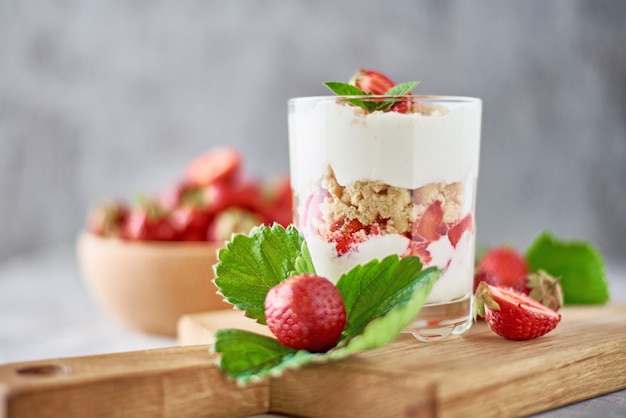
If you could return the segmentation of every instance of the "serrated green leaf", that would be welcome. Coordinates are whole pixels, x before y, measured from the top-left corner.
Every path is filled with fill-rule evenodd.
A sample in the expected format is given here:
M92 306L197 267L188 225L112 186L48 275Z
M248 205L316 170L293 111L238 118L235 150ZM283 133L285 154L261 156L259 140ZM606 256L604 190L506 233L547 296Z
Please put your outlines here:
M605 264L601 254L593 245L582 241L563 241L556 238L548 232L544 232L529 246L525 255L531 271L543 270L555 277L561 277L560 281L563 291L565 304L602 304L609 300L608 286L605 276Z
M230 377L243 384L249 381L261 379L270 376L278 376L288 369L295 369L312 362L326 362L340 359L359 352L383 346L394 340L416 317L441 272L438 268L431 268L415 271L417 264L409 256L406 263L398 263L397 256L390 256L380 262L369 263L363 268L358 268L359 272L357 276L345 275L346 279L352 278L358 280L367 290L359 291L360 285L349 285L344 289L349 292L356 291L358 297L350 297L353 312L361 312L360 319L368 312L373 316L362 326L348 328L360 331L355 334L344 334L337 346L324 353L313 353L303 350L297 350L283 346L275 339L246 331L229 329L216 331L213 350L222 354L218 365ZM372 286L367 284L370 277L375 277L388 284L395 281L406 282L406 286ZM370 294L370 290L378 290L382 288L397 288L398 297L392 295L393 291L385 290L378 296ZM374 297L378 303L369 303L363 299ZM368 305L374 305L374 309L362 309ZM371 274L363 274L363 270L367 270Z
M303 238L301 248L301 255L297 256L295 261L296 271L299 273L317 274L314 266L312 260L306 241ZM292 276L296 274L291 274Z
M264 304L265 297L269 289L288 277L301 273L310 273L313 264L303 237L295 227L290 226L286 229L275 223L272 227L264 226L254 228L249 235L236 235L218 254L218 262L215 267L216 277L214 281L220 292L228 302L245 311L245 315L256 320L261 324L265 324Z
M380 261L373 260L364 265L356 266L340 278L337 284L338 289L342 295L346 307L347 319L347 325L344 334L350 336L358 335L371 320L385 314L395 307L406 303L420 283L422 265L418 257L411 256L400 259L397 255L391 255Z
M282 345L275 339L247 331L232 329L222 329L215 333L215 342L212 350L221 354L218 366L231 378L236 380L240 383L244 384L251 380L260 379L272 375L277 376L287 369L299 367L303 364L310 362L315 355L303 350L296 350Z
M399 334L413 321L421 309L429 293L441 274L441 270L433 267L423 270L408 284L398 291L401 296L389 298L389 304L384 314L367 322L360 333L351 337L345 337L346 345L340 345L328 352L329 358L334 359L340 358L357 352L381 347L396 339ZM395 272L400 275L394 277L404 277L404 273L415 266L401 266Z

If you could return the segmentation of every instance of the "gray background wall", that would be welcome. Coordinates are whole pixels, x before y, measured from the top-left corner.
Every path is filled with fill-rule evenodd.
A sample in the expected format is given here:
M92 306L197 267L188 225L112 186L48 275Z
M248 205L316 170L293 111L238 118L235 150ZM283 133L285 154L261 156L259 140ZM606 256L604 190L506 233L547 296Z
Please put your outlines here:
M194 155L219 144L241 148L250 174L265 176L288 172L286 100L294 96L326 94L322 81L347 80L358 67L382 69L397 81L422 80L418 92L482 97L484 101L483 136L477 210L478 241L489 245L507 241L523 248L544 228L566 238L590 239L611 259L624 259L626 248L626 4L621 0L434 1L180 1L35 1L5 0L0 3L0 259L46 247L71 243L82 225L89 206L104 197L130 198L139 190L151 192L171 183Z

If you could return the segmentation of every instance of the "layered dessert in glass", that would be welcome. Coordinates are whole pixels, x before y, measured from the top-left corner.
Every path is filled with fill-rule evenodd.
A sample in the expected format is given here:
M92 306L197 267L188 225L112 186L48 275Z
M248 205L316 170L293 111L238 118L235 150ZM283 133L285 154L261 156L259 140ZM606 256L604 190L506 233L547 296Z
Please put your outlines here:
M418 256L425 267L438 266L443 271L416 320L406 329L419 339L428 341L464 333L471 325L471 301L473 281L475 233L474 211L479 158L481 115L481 100L473 98L428 96L403 96L402 111L385 110L370 111L347 102L345 98L334 96L295 98L289 101L289 131L291 180L295 205L295 223L305 236L317 273L336 282L342 274L356 265L393 254ZM384 100L388 97L368 95L363 100Z

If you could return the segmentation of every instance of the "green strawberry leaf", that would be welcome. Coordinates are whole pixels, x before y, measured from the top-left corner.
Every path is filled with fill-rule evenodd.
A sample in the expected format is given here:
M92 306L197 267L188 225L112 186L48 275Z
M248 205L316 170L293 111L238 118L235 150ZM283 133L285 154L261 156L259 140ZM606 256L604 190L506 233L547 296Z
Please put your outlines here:
M265 297L270 288L287 278L300 273L316 273L303 237L295 227L291 226L285 228L275 223L272 227L262 226L254 228L248 236L241 234L234 237L218 254L218 262L215 267L215 277L214 282L226 301L245 311L245 315L256 320L261 324L265 324L264 304Z
M244 384L251 380L279 374L289 368L296 368L311 361L315 355L304 350L297 350L281 345L276 339L246 331L234 329L223 329L216 331L213 351L221 354L218 365L231 378L235 379L240 383Z
M241 383L270 376L280 375L286 369L297 368L307 363L334 360L362 351L382 346L394 340L416 316L441 272L438 268L423 269L418 257L409 256L401 259L396 255L391 255L380 261L374 260L364 265L355 267L341 277L337 285L346 305L347 323L341 338L335 347L324 353L313 353L303 350L296 350L283 346L276 339L240 330L220 330L215 333L214 351L222 354L218 365L230 377ZM263 227L252 231L248 237L241 235L235 237L225 250L221 251L216 271L222 274L216 281L221 293L254 311L262 309L269 281L257 278L259 271L274 273L272 266L283 266L282 272L312 273L312 262L302 235L293 227L285 229L275 226L271 228ZM254 297L244 297L238 293L247 294L250 290L240 283L256 284ZM259 253L271 257L270 261L252 257L253 249L265 249ZM285 278L278 279L284 273L272 274L276 284ZM251 268L250 262L258 263L263 268ZM275 252L274 248L291 248L287 251ZM247 264L243 267L239 265L243 260ZM240 253L250 252L248 257ZM300 250L295 250L298 243Z
M400 259L397 255L391 255L381 261L373 260L364 265L356 266L338 280L337 287L342 295L346 307L347 323L344 333L349 336L354 336L360 334L368 323L374 318L384 315L398 305L406 304L420 282L415 279L421 277L422 265L418 257L411 256Z
M564 296L564 304L603 304L609 300L608 286L605 276L604 261L599 251L591 244L581 241L563 241L556 238L547 231L538 236L528 248L525 255L531 271L543 270L554 277L559 277Z
M380 276L376 279L387 283L387 288L398 287L397 292L383 291L387 296L381 303L371 303L367 298L371 297L368 292L359 293L363 296L356 299L348 319L347 331L336 347L328 352L329 358L336 359L358 352L383 346L393 341L416 318L433 286L440 276L441 270L434 267L421 270L421 263L418 271L414 270L416 264L411 261L402 266L403 261L414 257L405 257L400 262L392 276ZM404 286L395 286L396 281L406 282ZM375 306L372 310L362 310L365 306ZM386 257L380 264L384 263L391 257ZM354 313L361 311L360 315ZM391 282L387 278L392 277Z

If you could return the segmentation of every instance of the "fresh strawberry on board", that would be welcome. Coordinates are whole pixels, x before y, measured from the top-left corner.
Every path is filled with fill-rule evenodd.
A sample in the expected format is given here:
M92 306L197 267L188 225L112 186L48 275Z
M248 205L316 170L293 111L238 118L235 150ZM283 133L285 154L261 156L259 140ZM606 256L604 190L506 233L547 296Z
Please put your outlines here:
M528 267L523 255L511 247L504 246L490 248L484 255L478 263L477 268L477 272L486 272L496 276L501 286L513 287L522 278L528 275Z
M344 329L346 322L346 309L341 295L335 285L324 277L308 274L302 274L284 280L270 289L266 296L264 304L265 316L268 327L282 345L296 349L301 349L313 352L322 352L334 347L337 343Z
M366 93L370 93L376 95L383 95L396 84L391 79L382 73L374 70L360 69L351 79L349 83L359 88Z
M474 300L474 316L483 316L490 329L500 336L510 340L530 340L540 337L553 330L561 320L561 315L554 310L544 305L527 295L510 288L489 285L485 282L481 282L476 292Z

